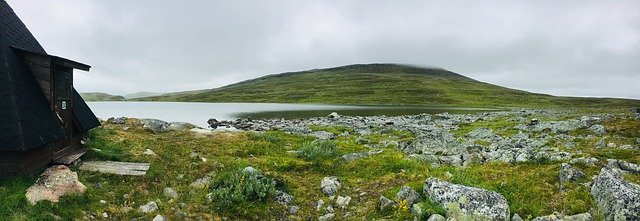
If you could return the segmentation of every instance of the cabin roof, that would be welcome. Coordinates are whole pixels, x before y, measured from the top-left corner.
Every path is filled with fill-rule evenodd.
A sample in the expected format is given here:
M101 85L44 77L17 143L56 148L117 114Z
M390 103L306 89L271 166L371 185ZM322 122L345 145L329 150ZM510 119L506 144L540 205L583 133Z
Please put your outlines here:
M29 67L20 57L19 53L32 53L51 58L62 65L88 71L89 66L62 58L48 55L42 47L6 2L2 0L0 4L0 137L0 152L17 152L26 151L65 138L62 126L56 114L50 109L50 105ZM93 118L93 124L86 123L85 125L90 126L94 125L97 120L89 108L74 90L74 100L78 107L74 107L73 111L76 118L81 119ZM89 130L85 126L82 130Z

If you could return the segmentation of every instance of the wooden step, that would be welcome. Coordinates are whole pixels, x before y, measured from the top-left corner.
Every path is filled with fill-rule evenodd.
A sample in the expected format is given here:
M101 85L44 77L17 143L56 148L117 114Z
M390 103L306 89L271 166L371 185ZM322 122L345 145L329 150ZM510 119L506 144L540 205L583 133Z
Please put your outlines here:
M84 161L79 167L80 170L91 171L114 174L122 175L126 175L141 176L145 175L147 170L149 169L150 165L149 163L137 163L127 162L105 161Z
M53 160L54 163L59 164L63 164L68 165L70 164L81 157L83 155L86 153L86 149L82 148L76 148L76 149L60 157Z

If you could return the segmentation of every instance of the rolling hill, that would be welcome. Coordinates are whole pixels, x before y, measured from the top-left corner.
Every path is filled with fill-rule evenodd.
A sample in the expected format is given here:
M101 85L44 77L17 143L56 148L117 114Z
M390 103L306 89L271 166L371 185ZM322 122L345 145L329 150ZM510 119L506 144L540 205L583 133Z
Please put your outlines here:
M112 95L104 93L94 92L92 93L80 93L81 97L86 101L126 101L125 97L118 95Z
M339 67L270 75L233 84L215 89L180 92L137 99L145 101L215 102L259 102L282 103L315 103L338 104L377 105L419 105L442 106L477 107L552 107L561 106L566 107L577 106L610 107L608 106L623 107L640 106L640 100L604 98L561 97L512 89L478 81L444 69L434 68L427 68L395 64L357 64Z

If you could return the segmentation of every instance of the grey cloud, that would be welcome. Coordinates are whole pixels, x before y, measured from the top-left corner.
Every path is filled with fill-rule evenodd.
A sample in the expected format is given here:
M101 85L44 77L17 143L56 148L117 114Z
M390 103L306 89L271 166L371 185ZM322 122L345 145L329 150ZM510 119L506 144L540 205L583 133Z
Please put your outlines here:
M90 74L76 74L76 86L80 91L102 91L114 93L127 93L139 91L169 91L211 88L267 74L336 66L354 63L386 62L442 67L482 81L534 92L576 96L606 96L640 98L640 62L635 61L640 57L640 2L634 1L335 1L194 1L140 0L136 1L28 0L8 0L10 4L38 39L50 53L85 62L94 66Z

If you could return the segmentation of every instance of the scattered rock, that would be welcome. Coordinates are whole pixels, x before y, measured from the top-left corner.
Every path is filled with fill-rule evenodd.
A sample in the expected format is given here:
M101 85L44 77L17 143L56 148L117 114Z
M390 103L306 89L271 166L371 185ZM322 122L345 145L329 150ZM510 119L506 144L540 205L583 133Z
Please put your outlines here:
M207 122L207 123L212 129L216 129L219 125L219 124L218 120L214 118L210 118Z
M58 202L60 197L69 194L83 194L86 188L78 179L77 173L70 170L67 166L61 165L56 165L46 169L32 186L27 189L26 197L30 204L35 205L38 201L47 200L54 203Z
M446 209L449 216L459 220L508 220L510 216L509 207L507 201L503 196L496 192L462 185L448 183L435 178L429 178L425 181L424 188L424 194L433 202L438 204Z
M596 164L600 161L596 158L589 158L582 157L578 158L575 158L570 161L570 164L580 164L592 167L597 165Z
M198 127L194 125L189 123L183 122L172 122L170 123L169 124L167 130L174 131L186 131Z
M337 112L333 112L331 113L326 117L331 118L339 118L340 116Z
M155 152L150 149L146 149L143 153L145 155L151 155L149 156L153 155L156 155Z
M173 214L177 217L181 219L185 219L187 217L187 213L183 211L177 211Z
M189 155L190 158L192 159L196 159L200 156L195 152L191 152Z
M467 136L468 137L472 139L485 139L492 138L495 136L496 136L491 129L487 128L478 128L468 133Z
M157 203L154 201L152 201L148 203L139 207L139 211L143 213L151 213L157 210L158 208Z
M603 139L600 139L595 145L596 148L604 148L606 145L606 141L603 137Z
M446 221L445 217L439 214L433 214L426 220L429 221Z
M165 188L163 191L164 196L170 198L175 199L179 198L178 197L177 191L176 193L172 188Z
M414 204L418 202L420 198L420 196L415 190L410 187L406 186L402 186L398 193L396 195L396 201L400 201L405 200L407 204L409 207Z
M321 215L318 219L318 221L327 221L332 220L335 216L335 214L333 213L329 213L327 214L326 214L322 216Z
M553 214L546 216L537 217L532 220L533 221L592 221L594 220L590 213L586 213L578 214L570 216L566 216L563 214L558 212L554 212Z
M321 187L322 192L329 196L333 196L341 187L341 183L339 181L337 177L333 176L329 177L325 177L322 179L320 187Z
M126 122L126 118L124 117L114 118L112 117L108 119L107 120L108 123L117 124L125 124Z
M316 211L320 211L323 207L324 205L324 201L321 199L317 201L316 207Z
M347 196L346 197L338 196L336 200L336 203L340 208L345 209L349 204L351 200L351 197Z
M519 215L518 213L514 213L513 217L512 215L511 221L524 221Z
M362 152L346 154L342 156L341 157L342 160L347 161L352 161L358 159L364 158L370 156L382 153L383 151L383 149L377 149L366 152Z
M335 135L333 133L325 131L317 131L315 132L314 132L310 135L314 136L320 140L327 140L334 139L335 137Z
M626 162L627 161L617 160L618 164L620 168L621 169L625 171L637 174L640 174L640 165Z
M289 213L292 214L296 214L299 210L300 208L297 206L289 206Z
M211 180L212 179L211 176L206 176L201 178L200 178L190 184L191 187L198 189L202 189L206 187L207 187Z
M599 124L596 124L589 127L589 131L590 130L597 134L598 135L602 135L606 134L606 130L604 126Z
M397 204L393 201L383 196L382 195L379 199L379 207L381 211L383 211L396 205Z
M285 192L278 190L276 192L276 202L279 204L283 205L287 205L291 203L293 201L294 197L291 195Z
M416 218L420 218L425 216L425 208L423 208L422 204L414 204L410 207L410 211Z
M612 148L614 148L618 146L616 144L611 142L612 143L608 143L607 146L607 147Z
M631 183L623 178L620 170L613 168L606 167L601 169L600 173L595 179L591 188L591 194L594 198L597 205L600 211L604 216L606 220L640 220L640 185Z
M168 219L163 216L159 214L155 216L152 221L168 221Z
M571 181L576 181L584 177L584 173L576 169L570 165L566 163L562 163L560 169L559 175L559 179L560 183L563 183Z
M144 118L139 120L143 123L143 128L147 129L154 133L160 133L169 131L169 123L166 122L161 120L156 119L152 119Z

